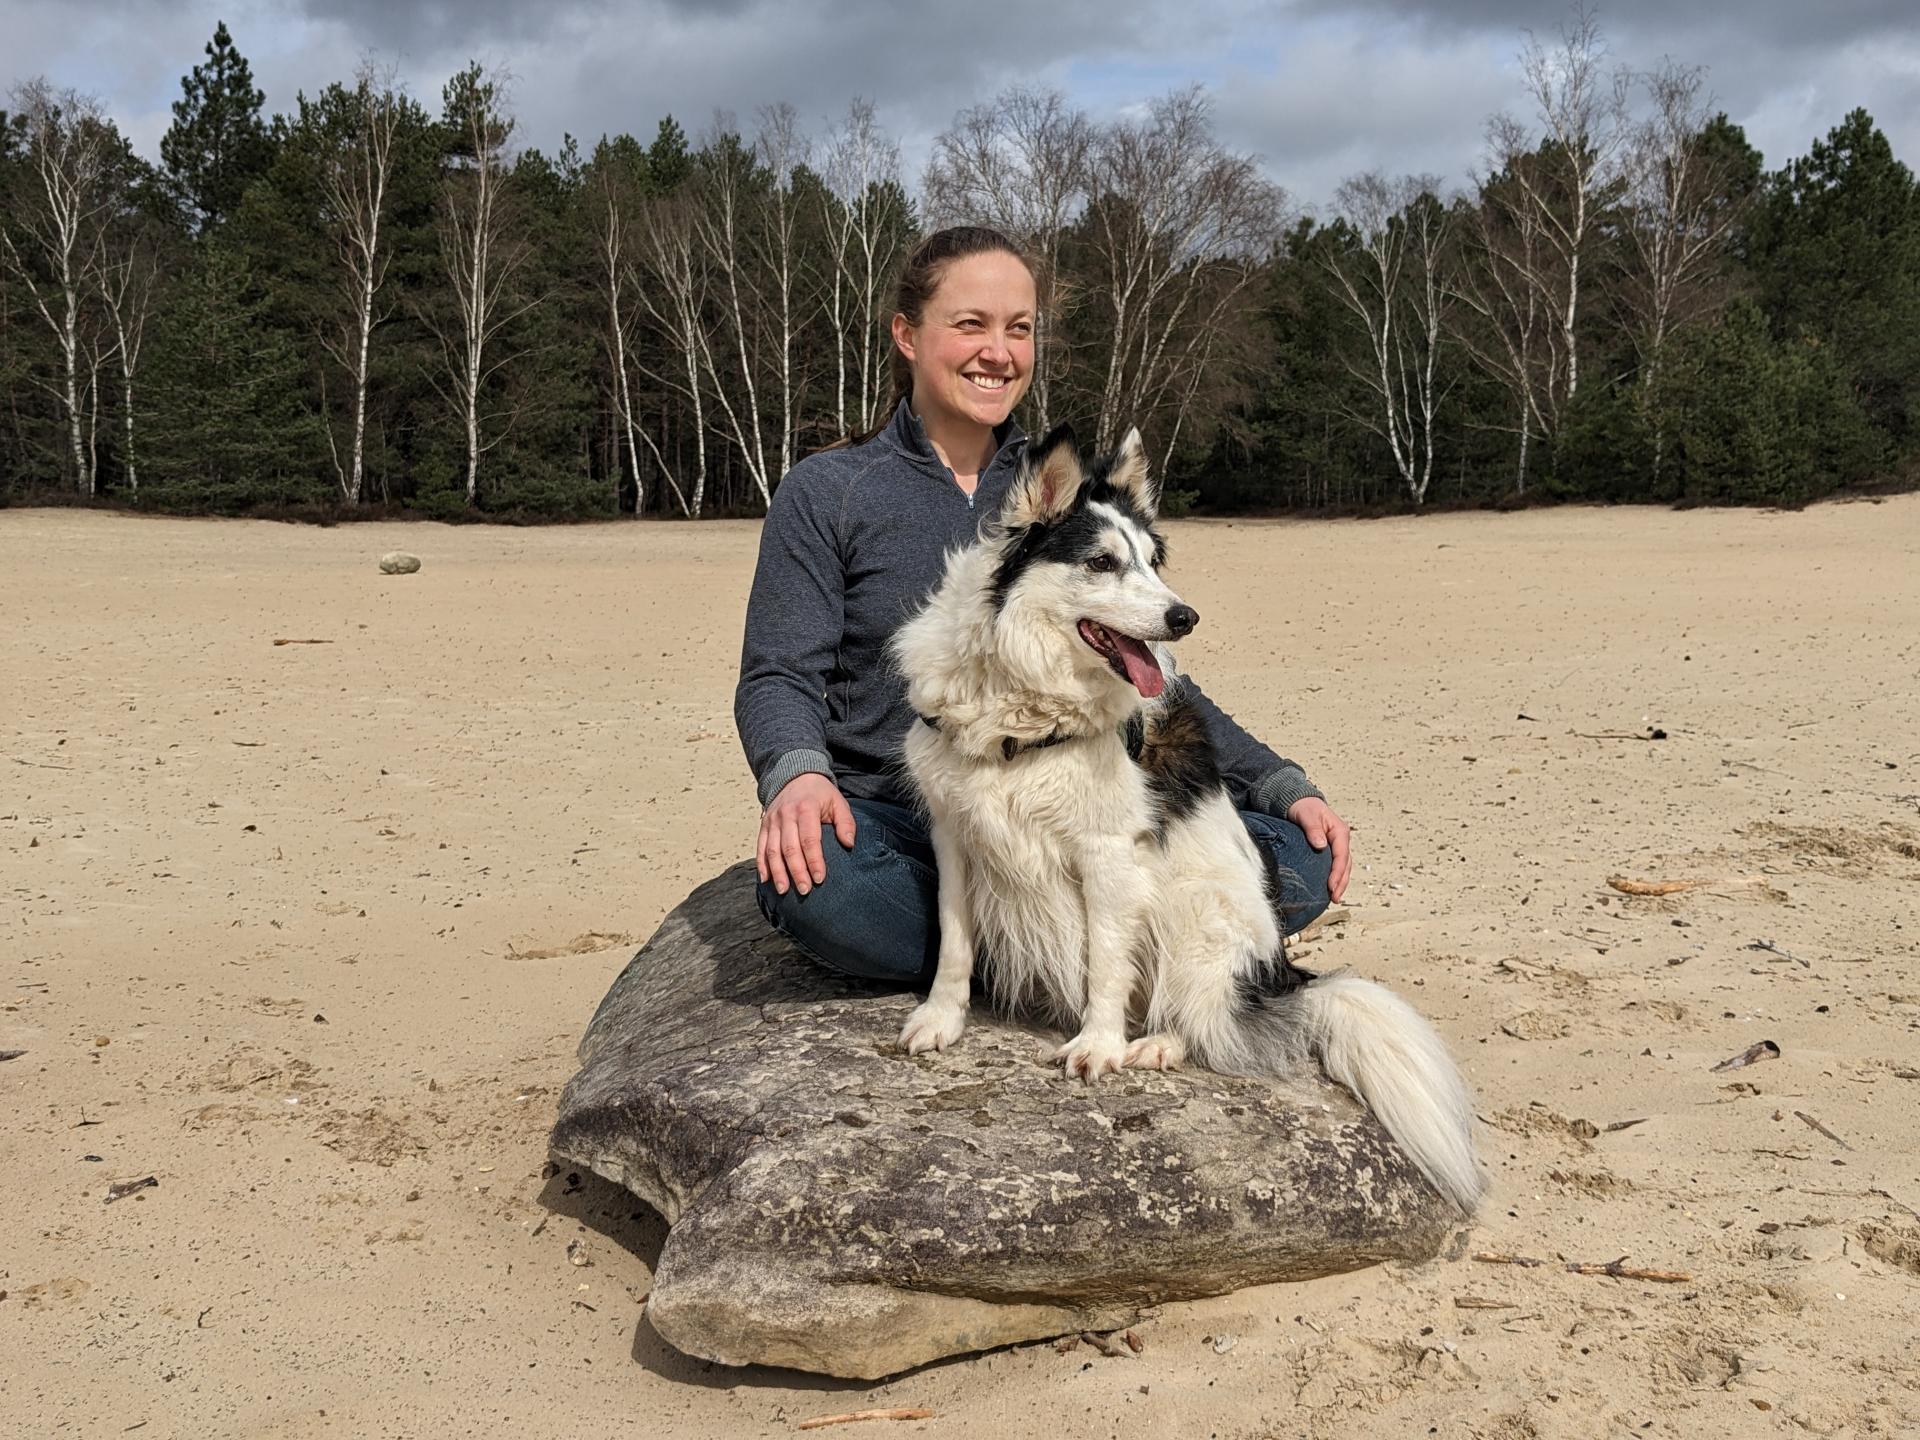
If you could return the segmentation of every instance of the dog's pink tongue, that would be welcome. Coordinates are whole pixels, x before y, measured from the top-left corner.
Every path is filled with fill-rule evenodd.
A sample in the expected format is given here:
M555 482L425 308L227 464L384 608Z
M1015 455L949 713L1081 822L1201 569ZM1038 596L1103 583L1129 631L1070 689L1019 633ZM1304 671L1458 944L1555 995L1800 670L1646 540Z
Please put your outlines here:
M1161 694L1165 685L1165 677L1156 659L1147 645L1135 638L1115 633L1113 637L1129 680L1144 698L1153 699Z

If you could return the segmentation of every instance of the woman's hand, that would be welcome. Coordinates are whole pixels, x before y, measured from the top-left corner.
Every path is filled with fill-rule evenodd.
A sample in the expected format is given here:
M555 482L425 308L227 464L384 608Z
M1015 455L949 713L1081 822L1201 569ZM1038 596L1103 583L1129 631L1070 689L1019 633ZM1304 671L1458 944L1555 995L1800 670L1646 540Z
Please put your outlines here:
M786 784L764 810L758 838L756 859L760 881L771 880L777 893L784 896L791 885L804 895L827 877L822 844L822 826L831 824L842 847L852 849L856 831L855 819L848 803L829 776L806 772Z
M1314 850L1324 850L1331 846L1332 860L1329 881L1329 894L1331 902L1338 902L1342 897L1350 875L1350 828L1325 801L1314 797L1304 797L1288 808L1285 818L1300 828Z

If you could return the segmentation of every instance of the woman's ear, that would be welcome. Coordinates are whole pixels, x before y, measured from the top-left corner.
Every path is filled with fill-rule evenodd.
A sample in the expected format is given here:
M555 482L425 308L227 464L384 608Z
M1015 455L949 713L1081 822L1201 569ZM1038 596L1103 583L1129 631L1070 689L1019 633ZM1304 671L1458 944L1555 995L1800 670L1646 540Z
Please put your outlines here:
M900 354L910 363L915 359L913 327L903 313L896 312L892 317L890 329L893 340Z

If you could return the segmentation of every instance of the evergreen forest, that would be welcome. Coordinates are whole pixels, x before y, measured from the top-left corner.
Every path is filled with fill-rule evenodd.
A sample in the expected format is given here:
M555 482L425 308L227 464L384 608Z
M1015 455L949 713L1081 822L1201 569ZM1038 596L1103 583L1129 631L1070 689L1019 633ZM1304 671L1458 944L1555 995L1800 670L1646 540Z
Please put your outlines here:
M954 116L915 177L868 101L818 122L773 99L755 114L537 147L522 142L509 81L476 63L419 97L374 63L274 114L224 23L185 77L156 164L139 156L99 101L42 79L19 80L0 109L0 504L91 503L169 512L538 520L758 514L798 457L876 422L890 400L888 324L898 263L921 232L960 221L995 224L1025 249L1041 283L1040 352L1020 418L1031 432L1070 420L1084 444L1106 445L1137 424L1166 475L1170 508L1203 512L1370 511L1562 501L1796 505L1837 492L1911 484L1920 443L1920 191L1869 114L1856 109L1774 169L1714 103L1704 70L1674 62L1641 74L1614 65L1597 21L1580 11L1552 40L1521 40L1518 104L1490 118L1463 188L1430 175L1354 174L1309 214L1260 163L1221 141L1203 89L1168 92L1115 121L1095 120L1059 92L1017 87Z

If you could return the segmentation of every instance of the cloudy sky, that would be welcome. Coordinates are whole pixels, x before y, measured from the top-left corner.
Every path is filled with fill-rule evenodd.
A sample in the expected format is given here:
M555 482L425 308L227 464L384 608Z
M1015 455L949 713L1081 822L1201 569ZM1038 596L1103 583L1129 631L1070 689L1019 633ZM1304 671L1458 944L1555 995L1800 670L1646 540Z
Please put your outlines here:
M273 109L290 109L296 92L347 77L364 54L394 64L412 92L436 110L441 82L470 57L511 70L525 140L542 147L625 129L646 138L667 111L697 135L720 109L746 117L767 101L788 100L819 130L857 94L870 98L902 145L915 182L930 142L956 111L1020 81L1058 87L1099 118L1114 115L1166 89L1199 81L1211 91L1223 139L1262 157L1272 176L1308 207L1325 201L1340 178L1357 170L1432 171L1458 181L1478 162L1486 116L1503 108L1525 112L1516 59L1525 29L1551 39L1568 13L1561 4L1508 0L1065 0L1000 7L907 0L201 0L0 0L0 87L37 74L99 95L145 155L154 156L182 77L223 17ZM1803 151L1856 104L1867 106L1909 165L1920 165L1920 7L1907 0L1612 0L1597 9L1615 59L1638 70L1670 57L1708 67L1712 92L1774 166Z

